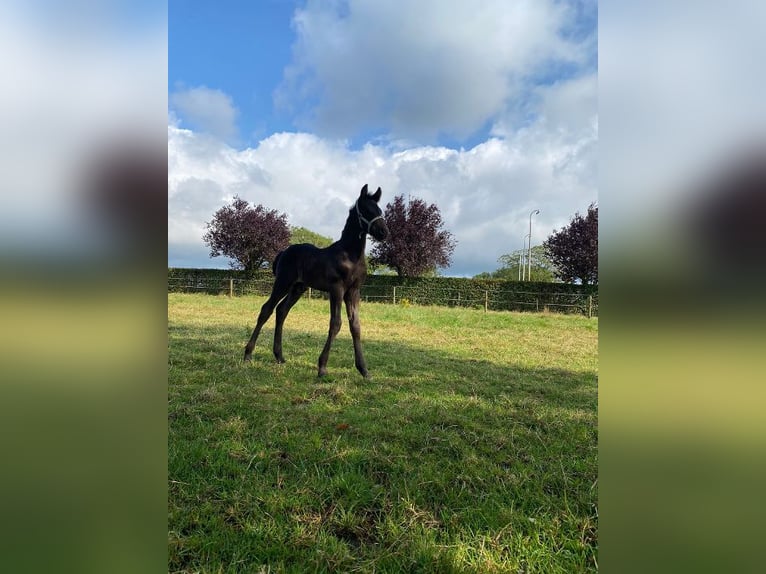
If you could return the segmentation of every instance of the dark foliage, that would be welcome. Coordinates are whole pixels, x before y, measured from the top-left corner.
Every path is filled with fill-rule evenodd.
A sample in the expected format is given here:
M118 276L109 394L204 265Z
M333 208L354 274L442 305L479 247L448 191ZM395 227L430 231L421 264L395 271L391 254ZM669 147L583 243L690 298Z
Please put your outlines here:
M573 283L579 280L584 284L598 284L598 208L595 204L591 204L585 217L576 212L569 225L554 233L543 243L546 253L556 267L556 274L564 282Z
M707 255L701 259L701 281L713 284L719 289L740 291L754 286L757 297L763 292L761 286L766 274L766 163L766 149L756 148L733 160L731 164L706 176L692 205L684 204L682 213L679 218L693 245Z
M372 265L385 265L396 271L399 276L416 277L449 266L456 244L450 232L442 229L443 224L439 208L434 204L428 205L421 199L413 199L406 205L403 196L396 196L392 203L386 204L385 217L390 233L386 241L376 242L371 254L370 261Z
M210 248L210 257L225 256L233 260L230 264L232 268L241 269L249 273L261 268L269 266L279 252L288 247L291 234L287 222L287 216L274 210L268 210L261 205L250 206L247 201L235 196L231 205L224 206L215 213L212 220L207 225L207 230L203 237L204 241Z

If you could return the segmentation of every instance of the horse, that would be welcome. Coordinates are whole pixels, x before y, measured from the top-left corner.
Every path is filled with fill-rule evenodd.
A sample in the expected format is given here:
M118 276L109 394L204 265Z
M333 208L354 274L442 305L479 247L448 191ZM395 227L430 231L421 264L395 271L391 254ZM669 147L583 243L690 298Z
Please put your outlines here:
M364 256L367 234L379 241L385 240L389 233L383 214L378 204L382 193L379 186L375 194L369 194L366 183L350 209L340 239L329 246L322 249L307 243L293 245L277 254L272 266L275 279L270 296L261 308L254 330L245 348L244 361L249 361L260 332L276 307L276 325L274 333L273 353L278 363L285 363L282 351L282 333L284 321L292 307L309 287L329 293L330 307L330 319L328 336L318 361L318 377L327 376L327 364L331 346L341 327L341 306L345 303L353 343L356 368L366 380L370 377L363 354L360 339L361 328L359 315L360 289L366 278L367 272Z

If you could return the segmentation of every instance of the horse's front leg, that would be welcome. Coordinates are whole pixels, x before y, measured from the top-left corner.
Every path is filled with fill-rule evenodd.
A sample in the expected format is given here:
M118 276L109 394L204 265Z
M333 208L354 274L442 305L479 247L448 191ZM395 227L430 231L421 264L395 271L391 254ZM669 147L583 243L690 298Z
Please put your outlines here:
M359 314L360 293L358 289L350 289L344 296L350 331L352 336L354 349L355 361L355 366L364 378L369 378L369 374L367 368L361 345L361 330Z
M343 293L341 288L334 288L330 290L330 307L331 315L328 336L322 352L319 357L318 364L318 377L324 377L327 373L327 363L331 346L335 338L340 330L342 321L341 316Z

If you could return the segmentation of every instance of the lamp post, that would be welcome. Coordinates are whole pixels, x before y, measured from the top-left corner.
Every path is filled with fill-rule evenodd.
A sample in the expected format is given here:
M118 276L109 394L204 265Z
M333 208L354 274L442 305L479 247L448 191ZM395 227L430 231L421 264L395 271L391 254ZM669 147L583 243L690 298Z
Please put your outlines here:
M528 233L524 238L523 248L522 249L519 256L520 272L520 281L524 281L525 277L526 266L524 260L524 255L527 248L527 240L530 236Z
M529 222L529 239L528 264L528 280L531 280L531 244L532 222L532 215L541 213L538 208L530 213Z

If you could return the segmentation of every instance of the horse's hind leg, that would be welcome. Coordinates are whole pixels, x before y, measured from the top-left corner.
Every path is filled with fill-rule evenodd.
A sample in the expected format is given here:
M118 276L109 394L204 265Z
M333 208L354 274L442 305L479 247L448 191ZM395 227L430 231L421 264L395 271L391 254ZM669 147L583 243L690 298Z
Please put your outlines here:
M270 317L277 303L286 296L290 288L290 283L279 277L276 278L271 295L263 305L260 311L255 328L245 348L244 357L244 361L250 361L252 352L256 343L258 337L263 326Z
M279 304L276 309L276 324L274 336L273 351L277 362L281 363L285 362L282 352L282 332L284 322L291 308L300 298L306 289L305 283L297 283L292 285L288 294Z

